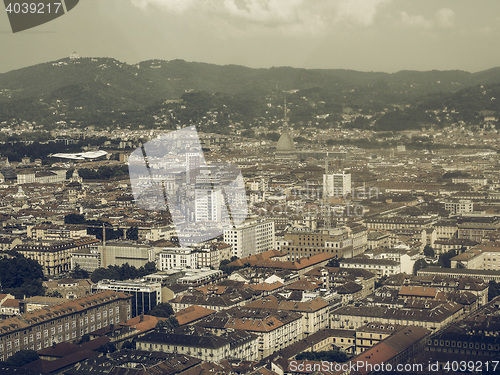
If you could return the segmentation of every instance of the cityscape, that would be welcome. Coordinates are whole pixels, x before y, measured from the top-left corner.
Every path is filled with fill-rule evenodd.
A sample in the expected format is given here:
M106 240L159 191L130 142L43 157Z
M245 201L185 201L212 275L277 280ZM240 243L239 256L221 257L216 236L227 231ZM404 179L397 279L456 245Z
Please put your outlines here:
M252 56L247 67L228 61L213 61L207 47L207 59L151 58L131 62L130 57L97 57L78 38L81 49L55 58L50 51L40 52L41 62L24 57L14 70L7 55L0 78L0 375L258 375L493 374L500 373L500 73L492 56L491 66L459 69L438 68L396 69L391 73L311 66L258 65ZM421 16L391 12L394 2L359 1L359 9L341 7L350 1L319 2L308 11L301 0L286 5L278 1L208 2L204 5L163 0L126 1L138 19L148 16L153 25L159 15L187 23L179 34L189 42L202 14L211 14L209 37L228 28L236 33L219 37L231 44L248 28L258 36L298 33L297 47L309 32L317 36L344 26L353 33L378 25L377 14L398 15L393 27L419 28L419 36L451 34L463 13L443 7ZM47 25L18 33L42 40L62 40L61 31L73 20L77 25L90 9L111 6L81 3L72 12ZM316 11L317 28L304 28ZM64 2L66 13L79 2ZM330 27L324 24L327 14L332 16ZM137 56L149 54L137 46ZM493 32L481 29L485 38Z

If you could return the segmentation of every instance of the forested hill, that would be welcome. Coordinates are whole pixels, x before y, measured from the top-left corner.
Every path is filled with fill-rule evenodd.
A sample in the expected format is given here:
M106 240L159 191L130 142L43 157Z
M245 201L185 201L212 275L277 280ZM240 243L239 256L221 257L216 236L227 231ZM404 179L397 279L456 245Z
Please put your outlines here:
M500 84L500 67L476 73L461 71L401 71L394 74L333 69L313 70L284 67L256 69L233 65L222 66L197 62L152 60L131 65L109 58L81 58L72 60L67 58L0 74L0 121L35 121L51 128L60 120L83 125L111 126L123 122L133 124L142 122L147 126L152 119L142 118L162 110L165 105L179 99L186 101L186 94L200 92L212 97L197 104L212 109L235 107L232 114L230 109L224 109L227 116L250 122L256 117L265 118L269 104L283 102L284 90L290 101L291 116L298 121L307 121L318 116L340 114L346 107L364 113L379 113L388 108L423 107L427 108L448 106L481 94L484 86L493 93L497 91L496 84ZM496 103L483 103L481 98L473 97L474 111L497 111ZM190 102L196 117L207 108L196 108L197 103Z

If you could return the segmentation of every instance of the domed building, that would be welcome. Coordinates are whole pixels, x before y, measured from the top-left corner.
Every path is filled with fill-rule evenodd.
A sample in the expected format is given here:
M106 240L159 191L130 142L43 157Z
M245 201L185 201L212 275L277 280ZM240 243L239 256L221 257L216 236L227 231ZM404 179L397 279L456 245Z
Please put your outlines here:
M86 197L86 191L83 185L83 179L79 174L77 169L74 169L70 182L65 185L65 194L67 195L67 199L69 204L75 204L80 201Z
M18 186L18 191L14 194L12 195L15 201L17 202L26 203L28 197L25 193L21 186Z
M276 159L285 160L296 159L297 155L296 154L296 150L294 142L290 132L286 131L280 136L276 148Z
M279 160L291 160L297 158L296 150L292 135L291 134L288 127L287 106L286 100L285 98L284 108L284 112L283 125L285 130L280 137L277 144L276 149L276 154L275 158Z

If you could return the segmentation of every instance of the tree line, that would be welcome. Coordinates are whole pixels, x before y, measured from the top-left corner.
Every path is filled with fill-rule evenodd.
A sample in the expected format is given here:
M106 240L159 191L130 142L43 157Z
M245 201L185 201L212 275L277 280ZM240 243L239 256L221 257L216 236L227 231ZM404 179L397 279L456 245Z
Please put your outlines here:
M41 265L36 261L25 257L20 253L12 251L8 251L0 255L0 279L1 291L4 293L9 293L20 299L26 297L44 294L44 289L42 285L42 281L44 278L43 269Z
M135 279L140 278L153 273L157 271L156 266L154 262L149 262L144 265L138 268L132 266L127 263L120 266L111 265L106 268L100 267L93 271L90 277L92 282L96 283L104 279L124 281L124 280Z

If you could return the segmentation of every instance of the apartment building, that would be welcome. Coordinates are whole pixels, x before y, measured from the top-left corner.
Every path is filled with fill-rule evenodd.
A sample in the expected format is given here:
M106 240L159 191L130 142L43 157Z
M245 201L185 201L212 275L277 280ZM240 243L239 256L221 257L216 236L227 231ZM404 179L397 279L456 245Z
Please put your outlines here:
M452 250L459 251L457 250L468 249L480 244L476 241L468 240L468 239L451 238L446 240L436 240L433 247L436 255L442 254Z
M351 174L344 171L341 173L329 173L323 174L323 195L324 199L331 198L342 198L351 193Z
M436 223L433 227L435 227L437 240L448 240L457 237L458 231L458 224L456 219L450 219L448 220L441 220Z
M464 306L454 302L447 302L439 303L429 302L426 304L422 304L422 308L410 307L393 307L364 305L352 306L343 306L331 312L331 328L346 329L356 330L363 325L377 321L383 324L414 325L436 331L440 329L455 320L459 319L464 313Z
M224 334L218 336L203 334L198 327L196 330L192 326L182 331L177 330L173 333L159 332L153 332L137 339L137 350L160 352L166 352L189 355L204 361L219 362L230 359L246 361L254 361L258 360L258 336L244 331L236 331Z
M191 268L195 269L198 268L198 257L199 253L194 248L172 247L164 248L156 255L156 265L158 270L161 271L175 268L179 267L184 268Z
M220 311L201 320L196 326L201 326L217 334L223 333L229 330L246 331L254 334L259 337L258 358L261 359L298 341L302 336L302 317L299 313L281 310L258 309L242 307L238 307L227 310Z
M387 259L377 259L355 258L349 259L344 259L340 262L340 266L344 268L350 268L361 269L366 270L372 272L379 278L386 276L390 276L401 272L401 263L393 260Z
M371 217L364 220L365 225L370 229L383 230L410 229L417 229L421 230L432 227L437 221L437 217L420 217L416 218L410 217L400 217L396 216L390 217L378 216L374 216L376 217Z
M453 323L432 337L428 338L427 343L429 352L437 352L440 354L451 353L456 356L462 356L466 355L482 357L489 357L497 360L500 356L500 337L498 333L500 330L500 320L498 313L500 306L500 298L496 297L479 311L473 315L468 317L462 321Z
M9 318L0 321L0 361L4 361L15 353L21 350L40 350L51 346L55 343L66 341L74 341L86 334L110 325L124 322L131 318L131 297L122 293L110 291L104 291L89 296L69 301L53 306L33 311L22 315Z
M390 245L390 233L375 230L371 230L367 235L367 248L370 249L382 248L389 247Z
M356 355L364 352L385 339L397 332L403 329L406 326L395 324L383 324L379 322L373 322L363 326L359 328L355 331L355 339Z
M500 231L500 217L496 216L490 217L464 217L459 221L458 226L458 238L464 239L468 239L474 241L481 242L487 235Z
M253 301L245 305L245 308L250 308L276 310L281 310L297 312L302 314L302 320L303 324L302 329L303 334L307 336L318 331L329 327L329 304L322 299L318 297L311 300L302 302L303 301L280 300L274 296L270 295L258 300Z
M357 254L365 251L367 242L366 235L366 228L364 231L364 242L362 232L355 231L357 242L356 251L354 251L353 239L353 235L350 235L350 229L346 227L342 228L315 230L293 231L285 232L284 237L284 244L282 247L282 251L288 252L288 260L293 261L301 258L323 253L329 253L339 258L352 257L355 252ZM361 238L358 240L358 233L361 233Z
M449 201L445 202L445 210L450 212L451 215L460 215L473 212L473 202L470 200L456 200L452 201Z
M66 225L44 224L37 225L27 225L27 237L38 241L47 240L64 240L77 239L87 237L87 230L86 226L80 225Z
M50 276L68 272L71 268L71 254L76 251L87 248L101 241L90 238L81 238L81 239L66 241L48 245L39 244L33 245L27 245L21 244L16 246L14 249L26 257L37 261L43 268L43 273Z
M198 255L197 262L198 260L198 268L209 268L218 269L222 260L230 260L231 256L231 245L220 242L218 243L208 244L197 249Z
M241 258L256 254L259 254L269 250L273 250L276 248L275 231L275 225L273 220L268 220L260 219L258 220L252 220L224 231L224 242L231 245L232 249L232 255Z
M484 270L500 271L500 247L491 245L479 245L451 258L451 268L460 268Z

